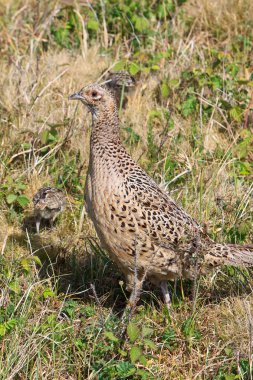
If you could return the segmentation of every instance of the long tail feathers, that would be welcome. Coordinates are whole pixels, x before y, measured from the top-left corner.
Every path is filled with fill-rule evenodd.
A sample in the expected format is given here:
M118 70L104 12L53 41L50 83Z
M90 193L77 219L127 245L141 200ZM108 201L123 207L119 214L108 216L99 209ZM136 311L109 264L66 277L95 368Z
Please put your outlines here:
M233 244L219 244L214 243L206 256L206 263L212 266L228 265L237 266L247 266L245 267L253 266L253 245L244 245L244 246Z

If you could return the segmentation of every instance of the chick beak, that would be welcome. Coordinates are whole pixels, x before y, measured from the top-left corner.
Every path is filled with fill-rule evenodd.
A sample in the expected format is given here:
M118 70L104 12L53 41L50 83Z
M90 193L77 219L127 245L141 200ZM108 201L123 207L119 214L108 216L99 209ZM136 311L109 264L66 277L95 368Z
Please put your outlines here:
M83 96L79 93L81 92L77 93L75 93L69 96L69 100L84 100Z

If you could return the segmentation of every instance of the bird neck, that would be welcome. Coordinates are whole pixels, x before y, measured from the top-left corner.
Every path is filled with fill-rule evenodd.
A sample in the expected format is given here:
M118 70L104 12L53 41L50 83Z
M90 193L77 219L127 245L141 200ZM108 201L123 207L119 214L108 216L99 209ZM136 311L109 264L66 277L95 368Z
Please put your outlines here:
M92 114L92 121L91 144L92 146L97 144L105 146L109 143L113 143L120 144L119 128L119 124L118 113L116 107L112 110L106 110L97 112Z

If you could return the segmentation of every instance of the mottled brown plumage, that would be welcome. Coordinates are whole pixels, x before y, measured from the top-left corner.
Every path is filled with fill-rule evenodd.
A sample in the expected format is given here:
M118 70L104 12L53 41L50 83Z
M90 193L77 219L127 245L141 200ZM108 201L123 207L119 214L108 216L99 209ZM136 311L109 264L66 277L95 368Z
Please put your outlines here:
M72 95L69 99L79 99L88 107L92 114L92 129L90 147L90 157L85 190L85 200L87 211L93 222L97 233L103 246L125 275L128 287L132 289L134 285L141 287L143 274L153 283L161 286L167 304L169 304L169 295L167 287L167 280L182 278L193 278L197 273L204 272L206 269L226 264L235 265L253 265L253 247L249 247L229 244L225 245L213 242L207 235L204 229L173 200L169 195L162 191L159 187L128 154L121 143L119 135L119 125L117 108L114 98L108 90L98 85L91 85L84 88L78 93ZM137 284L136 279L135 266L137 270Z
M48 187L45 187L38 190L38 192L34 195L33 199L34 209L34 213L36 221L36 229L38 234L39 232L41 219L49 220L51 226L58 214L64 210L66 206L66 198L64 192L60 189Z
M135 86L136 82L133 76L132 76L126 71L122 71L112 72L110 70L104 78L105 82L104 86L109 89L111 93L113 93L114 97L115 97L118 108L121 106L124 108L126 107L128 100L128 95L131 89Z

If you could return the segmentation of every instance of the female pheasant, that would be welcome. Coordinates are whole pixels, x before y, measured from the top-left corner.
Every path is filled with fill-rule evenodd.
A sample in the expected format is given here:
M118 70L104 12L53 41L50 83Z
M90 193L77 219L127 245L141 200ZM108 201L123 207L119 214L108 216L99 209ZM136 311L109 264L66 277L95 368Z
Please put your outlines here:
M196 274L196 269L200 273L210 268L226 264L237 266L248 266L253 265L253 246L245 246L215 243L206 234L204 229L189 215L167 194L161 190L158 186L129 155L120 141L119 132L119 123L116 102L109 90L96 84L84 87L81 91L70 96L70 99L79 100L88 108L92 115L92 128L90 144L90 156L85 191L85 201L87 211L93 222L102 245L107 251L111 258L119 267L125 275L128 288L132 290L131 300L135 297L136 289L140 290L145 275L153 284L160 285L166 302L169 308L170 298L166 281L178 278L193 278Z

